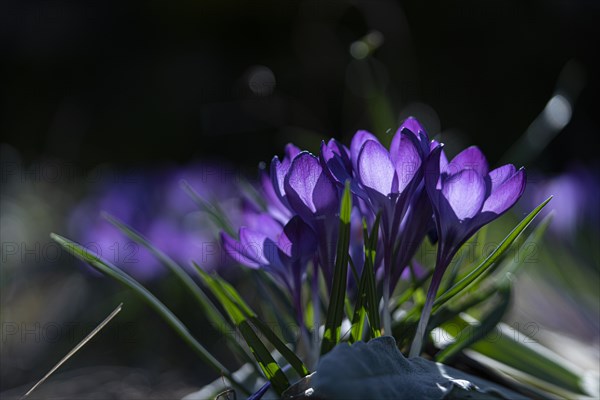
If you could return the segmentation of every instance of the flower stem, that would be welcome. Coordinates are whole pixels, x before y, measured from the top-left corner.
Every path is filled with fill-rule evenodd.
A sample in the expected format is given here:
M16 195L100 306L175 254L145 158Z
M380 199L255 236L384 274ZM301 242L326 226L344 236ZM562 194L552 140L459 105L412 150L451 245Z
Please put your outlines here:
M441 283L441 279L446 268L446 266L438 264L434 271L431 283L429 287L417 329L416 333L410 348L409 357L415 357L420 355L430 316L437 292Z
M311 354L311 358L316 361L319 357L320 347L319 333L320 327L320 308L319 285L319 272L318 263L316 259L313 262L313 273L311 285L312 285L311 291L312 297L313 325L313 341Z
M384 331L385 335L392 335L391 326L391 315L389 306L390 302L390 298L391 266L391 246L387 245L389 246L385 246L384 255L384 267L383 290L383 305L382 316Z

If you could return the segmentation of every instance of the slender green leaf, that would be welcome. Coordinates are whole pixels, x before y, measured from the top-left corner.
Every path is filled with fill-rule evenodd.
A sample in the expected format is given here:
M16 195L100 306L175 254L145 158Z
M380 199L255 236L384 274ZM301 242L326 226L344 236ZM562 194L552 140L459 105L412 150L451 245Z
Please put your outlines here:
M475 281L479 278L493 271L492 267L497 265L497 263L517 238L539 213L552 198L551 196L537 207L515 227L493 252L478 266L474 269L466 276L437 298L433 307L433 312L443 304L464 290Z
M327 312L324 335L321 350L321 354L325 354L329 351L339 342L341 326L344 314L344 306L346 293L350 235L350 224L352 205L352 196L350 190L350 184L347 180L341 201L339 233L333 279L333 285L330 303Z
M349 341L351 343L361 340L363 335L367 316L366 303L367 305L367 294L366 290L367 282L367 278L365 272L365 268L363 268L363 272L359 281L357 292L357 297L353 315Z
M569 363L548 349L538 344L531 338L521 332L514 326L509 326L502 323L497 326L497 331L490 340L481 340L469 347L480 354L506 366L520 374L526 374L548 384L541 388L553 393L552 387L558 387L576 393L585 394L582 381L583 371L577 371L570 367ZM492 367L497 370L498 365Z
M235 236L235 232L225 214L216 203L212 204L201 197L187 181L181 180L181 185L183 189L197 205L200 209L209 215L217 227L223 230L232 236Z
M474 327L469 326L461 331L455 341L447 346L436 355L436 361L441 362L446 362L450 360L456 355L466 348L482 339L492 332L503 317L508 309L510 302L511 293L509 281L505 281L506 283L499 289L498 293L500 300L498 304L490 311L486 317L482 318L481 322ZM440 327L444 329L444 323Z
M209 318L216 328L223 332L227 332L230 325L202 290L184 269L171 258L162 251L154 246L141 234L131 227L109 214L103 211L102 216L127 236L135 242L143 246L147 249L172 272L186 287L190 291L201 307L204 314Z
M289 349L281 339L263 322L258 318L256 314L245 302L234 288L229 283L218 277L214 277L219 285L223 288L234 303L244 314L254 327L260 331L266 338L284 358L296 371L301 377L309 374L308 370L304 364L297 356L294 352Z
M212 276L201 269L198 265L194 263L196 269L203 280L219 300L225 310L229 313L230 317L238 327L243 323L250 322L252 326L259 330L263 336L267 339L300 376L306 376L309 372L307 368L294 352L289 349L268 326L258 319L256 314L241 297L237 291L228 283L216 275ZM250 347L259 345L255 343L247 343ZM263 346L262 342L259 344Z
M52 233L50 237L74 256L86 262L99 271L109 276L125 286L131 289L159 314L200 357L204 361L220 374L226 377L238 388L247 394L249 392L235 380L229 370L223 365L205 348L193 337L186 326L159 300L143 286L126 273L107 261L91 253L84 247L57 234Z
M251 350L264 374L271 383L275 391L280 395L290 386L289 382L283 371L252 328L247 320L242 320L238 326L241 333Z
M380 326L381 326L378 307L377 291L376 290L374 266L376 256L376 252L381 214L378 214L372 228L371 233L368 237L367 245L365 249L365 264L364 269L366 272L367 284L366 282L367 304L367 313L372 337L376 338L381 336Z
M272 384L277 393L280 394L289 386L289 382L278 363L274 359L264 344L256 334L249 323L248 318L255 315L235 291L229 290L228 286L217 278L211 276L194 264L198 273L203 281L219 301L229 316L232 321L238 328L265 376Z
M284 358L299 375L301 377L308 375L310 372L304 364L291 349L289 349L267 325L259 319L255 317L249 318L252 323L266 338Z
M241 176L239 182L239 186L242 192L246 196L250 199L263 210L266 210L268 205L266 201L264 196L257 190L255 186L248 181L245 177Z
M422 288L425 283L430 279L433 273L433 270L428 270L427 274L415 282L409 287L399 296L397 301L397 305L400 306L410 299L413 295L417 289Z

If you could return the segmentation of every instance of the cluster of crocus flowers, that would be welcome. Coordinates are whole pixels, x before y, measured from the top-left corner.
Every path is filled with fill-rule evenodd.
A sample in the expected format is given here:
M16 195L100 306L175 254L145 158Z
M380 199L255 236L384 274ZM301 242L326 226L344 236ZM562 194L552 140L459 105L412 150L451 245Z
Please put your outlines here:
M335 249L340 200L345 184L349 183L354 205L351 225L361 226L363 220L370 224L380 215L380 237L375 268L383 301L383 323L385 333L392 333L388 307L390 296L429 230L436 229L438 241L437 261L419 327L420 332L424 331L442 276L459 248L480 228L505 212L520 198L525 186L525 172L508 165L489 171L486 159L477 147L469 147L448 163L441 144L429 139L424 129L415 118L408 118L397 130L388 149L371 133L359 130L354 136L349 148L334 139L322 143L318 157L288 144L283 158L274 157L269 170L261 170L261 185L266 205L248 207L246 218L248 223L240 228L238 238L222 233L226 251L244 266L268 270L291 292L299 323L302 324L302 285L309 264L322 273L330 288L335 257ZM354 266L363 266L363 252L351 250L351 261ZM413 352L420 352L420 340L415 340ZM361 230L352 229L355 234Z

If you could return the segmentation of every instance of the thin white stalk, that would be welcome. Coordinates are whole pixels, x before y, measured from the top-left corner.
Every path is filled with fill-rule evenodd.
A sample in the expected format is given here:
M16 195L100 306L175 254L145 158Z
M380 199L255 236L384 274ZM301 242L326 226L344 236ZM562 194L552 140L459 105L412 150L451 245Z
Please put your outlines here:
M42 378L27 392L20 398L22 400L29 396L32 392L42 384L58 369L70 358L94 337L101 330L121 311L122 307L122 303L121 303L92 331L80 342L71 350Z

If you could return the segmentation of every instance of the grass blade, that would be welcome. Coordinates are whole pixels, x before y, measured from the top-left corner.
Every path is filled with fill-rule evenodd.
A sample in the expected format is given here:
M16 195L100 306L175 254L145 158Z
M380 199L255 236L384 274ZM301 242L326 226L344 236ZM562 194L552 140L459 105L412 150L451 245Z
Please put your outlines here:
M497 265L502 256L510 247L523 231L541 211L552 198L551 196L538 206L515 227L491 254L478 266L474 269L466 276L437 298L433 306L433 312L442 305L464 290L475 281L486 274L492 272L493 266Z
M229 370L223 365L205 348L193 337L186 326L167 307L142 285L130 276L112 264L92 254L82 246L72 241L54 233L51 233L50 237L70 253L104 274L109 276L132 290L140 297L164 319L170 327L176 331L179 335L200 357L204 362L212 367L215 371L229 379L234 386L248 394L248 390L235 380Z
M194 264L201 278L218 299L242 334L265 375L272 383L275 390L279 392L289 387L289 383L282 370L272 357L270 353L252 328L259 330L297 372L302 377L308 375L309 371L302 362L277 336L268 326L258 319L256 313L252 310L231 285L219 277L210 275Z
M450 360L461 351L487 336L500 323L510 304L511 291L510 288L510 281L506 281L504 285L498 290L500 301L488 315L482 319L480 324L473 328L469 325L459 333L457 339L438 353L435 358L439 362L446 362ZM440 326L443 330L444 323Z
M288 348L266 324L256 317L253 317L249 319L252 323L265 337L284 358L299 375L301 377L307 376L310 372L304 364L291 349Z
M247 320L243 320L238 326L241 333L251 350L264 374L271 383L275 391L280 395L290 386L290 384L282 369L278 364L252 328Z
M232 237L236 237L236 233L224 213L216 204L214 205L202 198L187 181L183 180L180 183L183 189L197 205L200 209L208 214L219 229L223 230Z
M102 212L102 216L113 225L133 241L141 245L147 249L178 278L189 291L200 306L204 314L215 328L228 339L227 344L233 352L239 356L244 362L248 362L255 366L253 358L237 341L232 333L232 326L203 291L183 268L165 253L156 247L142 235L134 229L106 212Z
M231 302L242 312L245 320L249 320L255 328L261 332L266 338L284 358L297 373L302 377L310 373L302 361L298 358L294 352L290 350L268 326L258 318L256 314L247 304L233 287L228 283L216 275L209 278L217 283L228 297ZM208 274L202 270L203 279L207 279ZM195 264L194 264L197 270L201 269Z
M346 292L349 254L350 230L350 224L352 205L352 196L350 190L350 184L347 180L341 201L339 232L333 279L333 284L330 303L327 312L324 335L321 350L322 355L328 352L339 342L340 336L341 325L344 315L344 308Z
M121 303L95 328L70 351L41 379L28 391L20 398L22 400L28 397L31 393L48 379L53 373L86 344L99 332L121 311L123 303Z
M378 303L375 280L374 264L375 262L378 239L380 220L381 214L377 214L371 233L368 237L367 245L365 249L365 264L364 268L367 272L366 276L367 280L367 284L366 288L368 301L367 304L367 313L372 337L375 338L381 336L380 326L381 326L378 307Z

